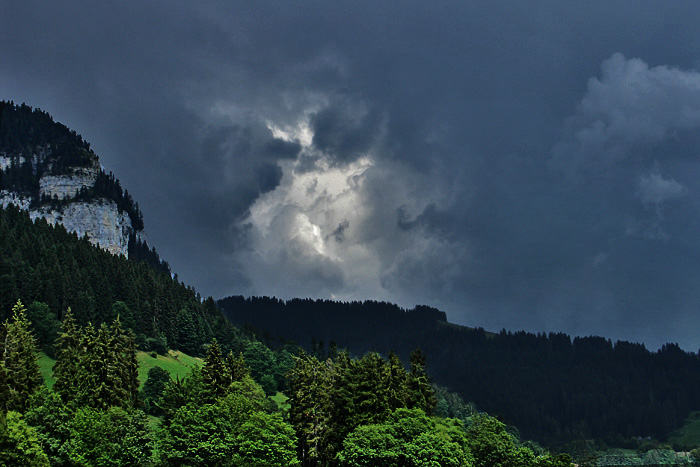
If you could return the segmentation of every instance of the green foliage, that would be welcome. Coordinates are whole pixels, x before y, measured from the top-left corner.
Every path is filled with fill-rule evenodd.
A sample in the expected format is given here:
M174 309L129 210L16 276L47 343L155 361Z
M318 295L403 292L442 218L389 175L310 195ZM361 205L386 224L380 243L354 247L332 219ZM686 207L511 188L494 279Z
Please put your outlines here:
M262 378L266 375L272 376L272 380L266 381L264 387L267 387L266 393L273 394L277 391L277 384L274 378L274 370L276 367L276 359L274 353L266 346L260 342L252 341L247 344L243 352L243 357L250 371L252 377L262 385Z
M467 444L475 460L475 467L524 467L533 466L570 467L571 459L565 455L555 457L549 454L537 456L529 449L518 445L515 440L508 432L505 425L496 419L484 414L474 416L472 425L467 429Z
M161 400L161 406L164 416L164 423L168 426L179 410L189 404L194 404L200 402L203 385L201 371L197 366L191 370L190 375L182 379L178 376L166 383Z
M325 389L329 375L328 368L314 357L310 357L303 353L297 358L295 366L288 374L289 395L291 407L289 412L291 421L294 427L299 443L298 447L300 459L304 465L317 461L320 455L319 448L321 436L325 430L327 416L325 412L331 402ZM338 400L339 405L345 404L349 405L346 400Z
M439 425L419 409L399 409L384 423L359 426L348 435L343 444L343 449L338 455L341 465L349 467L454 467L464 467L473 465L473 460L465 444L464 431L459 424L452 426L448 421Z
M39 346L47 355L54 357L54 343L60 331L60 323L55 314L51 312L47 304L41 302L35 301L29 306L27 314L30 321L32 329L37 338Z
M88 407L78 409L69 425L70 437L67 443L67 452L69 460L77 465L96 466L142 466L151 465L154 443L149 432L147 418L141 411L127 410L120 407L111 407L106 410L98 410Z
M81 335L79 330L76 325L71 309L72 308L68 308L61 323L61 330L55 344L55 352L57 360L53 368L53 374L56 381L54 385L54 389L61 397L66 402L73 398L78 391L79 380L80 356L81 350L80 345Z
M700 360L695 352L685 352L676 345L667 345L656 351L647 350L643 345L594 337L572 337L559 333L500 332L496 334L447 323L443 312L427 308L403 309L394 304L374 302L338 302L326 300L294 299L286 301L268 297L229 297L218 302L233 323L259 329L260 333L301 343L308 352L320 351L320 341L334 341L356 356L371 350L387 356L393 348L405 364L411 351L420 346L430 357L430 375L433 380L477 404L481 410L500 414L518 427L525 436L551 446L559 446L575 439L598 439L610 444L643 436L661 439L682 425L689 412L700 408ZM444 400L440 413L452 416L449 400Z
M374 352L353 361L345 351L337 354L336 358L321 362L315 357L308 356L302 352L296 360L295 367L287 373L290 401L290 418L299 439L299 457L305 465L318 461L326 465L337 465L336 456L343 447L345 437L356 428L363 425L378 424L385 422L393 411L400 408L416 408L424 411L432 409L434 397L425 369L425 358L418 353L411 371L407 372L396 356L392 354L387 361Z
M477 415L477 409L474 403L464 401L460 395L440 386L434 385L433 387L435 391L437 402L434 414L440 417L447 418L456 418L466 422L470 422L472 416Z
M408 379L408 383L410 398L409 406L419 408L428 414L432 413L436 406L437 400L429 377L427 373L427 360L426 356L419 348L410 353L410 371Z
M109 326L103 323L96 332L90 323L82 330L74 326L71 313L67 313L62 332L56 344L58 359L54 368L54 374L56 378L55 388L65 402L105 410L111 407L131 408L138 404L138 365L133 334L123 329L118 319Z
M357 427L345 440L343 450L339 453L338 458L344 465L355 467L391 467L398 466L400 451L400 444L394 437L390 426L380 425L367 425Z
M45 451L49 458L51 465L58 466L68 465L68 456L66 450L66 443L70 436L69 424L74 415L73 408L64 404L59 394L51 389L44 387L35 393L30 400L30 409L25 416L27 423L36 429L38 436Z
M233 392L227 396L219 399L214 403L197 404L188 403L177 410L168 426L161 448L163 459L167 465L217 466L222 465L230 465L230 460L237 451L239 429L253 413L263 410L262 404L239 392Z
M27 425L21 414L14 411L10 411L6 414L0 413L0 466L5 467L46 467L50 466L48 457L43 450L35 429Z
M30 323L26 315L26 310L19 299L12 310L12 320L4 322L4 338L2 344L2 356L0 362L0 396L4 404L3 409L7 411L11 410L23 413L27 410L29 398L40 386L43 382L37 361L38 357L36 346L36 341L30 329Z
M222 357L221 349L215 338L208 348L202 371L202 376L203 390L202 395L204 402L213 403L217 399L224 396L228 393L232 380L231 373L228 367L225 363Z
M249 467L293 467L301 464L296 457L296 445L294 432L291 426L283 420L282 416L278 414L269 414L262 412L255 412L240 426L236 439L236 451L234 464Z
M233 353L230 351L226 358L226 366L230 374L232 381L241 381L246 378L250 376L250 370L245 361L241 352L238 357L234 357Z
M149 370L147 378L141 392L141 397L143 401L144 412L157 416L164 414L161 407L161 401L166 385L170 380L170 376L168 372L160 367L155 367Z

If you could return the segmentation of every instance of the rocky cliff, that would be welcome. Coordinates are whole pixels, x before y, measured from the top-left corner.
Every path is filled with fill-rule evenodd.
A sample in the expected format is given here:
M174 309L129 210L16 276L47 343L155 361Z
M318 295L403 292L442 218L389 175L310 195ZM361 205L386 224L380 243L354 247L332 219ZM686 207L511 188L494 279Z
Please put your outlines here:
M43 218L51 224L59 223L82 238L86 234L91 242L112 253L129 256L129 238L145 241L142 218L137 206L112 175L105 173L96 154L89 149L89 145L79 135L56 122L46 113L29 107L11 104L4 107L0 121L0 205L4 207L13 204L29 212L32 219Z

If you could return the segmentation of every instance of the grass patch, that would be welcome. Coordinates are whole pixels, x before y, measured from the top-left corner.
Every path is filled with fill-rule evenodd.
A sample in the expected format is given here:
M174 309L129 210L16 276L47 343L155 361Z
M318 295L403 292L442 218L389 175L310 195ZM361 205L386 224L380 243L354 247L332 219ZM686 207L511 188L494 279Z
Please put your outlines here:
M166 370L174 380L178 375L181 379L189 375L192 368L196 365L202 366L203 362L201 358L192 357L177 351L170 350L167 356L159 355L155 358L151 357L151 352L137 351L137 358L139 366L138 373L139 382L141 389L145 382L149 370L154 367L158 366ZM45 383L48 387L52 387L55 382L52 369L56 361L40 351L38 362L40 371Z
M49 388L53 386L55 382L55 378L53 376L53 367L55 363L55 360L46 355L44 352L40 352L39 355L38 363L40 371L45 383Z
M692 449L700 447L700 411L692 411L686 419L683 426L677 430L671 433L668 437L668 443L686 449Z
M287 402L289 398L282 393L281 392L277 392L274 396L270 396L271 399L277 403L277 405L281 410L286 411L292 406Z
M149 370L154 367L158 366L167 371L174 380L177 376L181 379L189 375L192 368L196 365L202 366L203 362L201 358L192 357L178 351L169 350L168 355L156 355L156 358L152 357L150 352L137 351L137 359L139 364L138 375L141 388L145 382Z

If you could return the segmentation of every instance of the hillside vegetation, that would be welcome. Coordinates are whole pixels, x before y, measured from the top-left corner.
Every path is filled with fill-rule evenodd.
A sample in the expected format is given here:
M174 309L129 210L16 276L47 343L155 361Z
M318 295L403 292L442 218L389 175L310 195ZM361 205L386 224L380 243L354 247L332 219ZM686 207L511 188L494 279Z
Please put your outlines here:
M334 344L359 355L371 350L387 355L393 349L405 362L411 350L419 347L429 356L430 374L436 382L452 389L487 412L498 414L518 428L525 437L553 446L566 444L577 440L595 438L613 445L625 445L637 438L665 439L669 433L682 426L690 411L700 409L700 359L697 354L685 352L676 345L668 344L656 352L649 351L643 345L626 342L613 342L601 337L571 337L562 333L538 334L502 331L496 334L446 323L444 313L426 306L405 310L393 304L367 301L345 303L323 300L297 299L286 301L265 297L246 298L238 296L218 301L225 314L234 324L259 330L258 335L273 342L280 339L293 341L311 351Z

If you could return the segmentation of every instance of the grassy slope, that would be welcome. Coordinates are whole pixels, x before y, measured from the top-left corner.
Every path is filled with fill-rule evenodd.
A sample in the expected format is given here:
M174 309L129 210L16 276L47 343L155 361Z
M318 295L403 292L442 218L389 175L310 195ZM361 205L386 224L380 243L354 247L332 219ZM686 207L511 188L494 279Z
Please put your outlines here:
M686 449L691 449L700 447L700 411L694 411L689 414L688 418L686 418L684 426L670 434L668 438L669 444L681 446Z
M45 353L41 352L40 353L38 361L40 371L48 387L52 387L55 382L52 372L52 370L55 360L49 357Z
M150 353L137 351L137 359L139 364L139 368L138 372L140 385L143 386L149 370L155 366L159 366L169 372L172 378L178 377L182 378L188 375L192 368L196 365L202 365L202 359L189 356L180 352L170 350L167 356L157 355L155 359ZM42 352L38 361L41 373L47 385L51 387L55 381L52 374L52 369L55 361Z
M150 353L137 351L137 359L139 363L139 381L142 388L147 377L148 371L153 367L158 366L169 372L170 376L174 379L178 377L181 379L187 376L195 365L202 366L203 362L202 358L191 357L181 352L170 350L166 356L161 355L157 355L155 359Z

